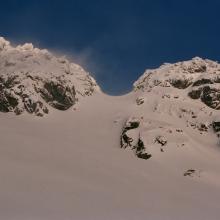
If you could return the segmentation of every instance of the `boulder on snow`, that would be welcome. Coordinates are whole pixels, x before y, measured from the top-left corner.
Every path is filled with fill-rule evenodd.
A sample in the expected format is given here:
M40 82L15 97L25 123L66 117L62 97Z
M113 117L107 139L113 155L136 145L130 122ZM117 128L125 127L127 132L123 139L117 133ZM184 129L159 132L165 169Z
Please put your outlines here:
M138 158L144 159L146 160L152 157L152 155L147 153L146 154L146 150L144 144L144 143L141 138L142 137L139 137L138 142L135 147L136 152L135 152Z
M144 101L144 97L138 97L136 100L136 104L138 105L142 105L143 104L145 100Z
M186 177L201 177L201 170L191 169L189 169L185 171L183 175Z
M220 121L214 121L212 124L213 128L215 132L220 132Z
M157 136L155 139L155 143L157 143L161 145L161 146L165 146L167 143L167 141L165 137L163 136Z

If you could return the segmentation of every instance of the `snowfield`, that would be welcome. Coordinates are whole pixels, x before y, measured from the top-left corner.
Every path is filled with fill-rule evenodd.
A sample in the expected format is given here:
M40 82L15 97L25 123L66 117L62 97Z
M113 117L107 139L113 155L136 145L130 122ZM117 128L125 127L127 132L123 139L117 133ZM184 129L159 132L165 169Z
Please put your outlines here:
M220 196L220 125L219 94L220 64L199 58L175 64L166 64L155 70L148 70L135 82L133 91L123 96L109 96L101 92L94 79L80 67L65 60L65 64L48 52L51 59L47 59L42 51L29 45L13 47L6 40L0 39L0 46L0 89L0 219L5 220L146 220L219 220ZM24 99L29 99L29 91L34 97L32 104L28 106ZM16 81L8 85L8 76L16 76ZM19 59L26 55L27 50L30 57L21 62ZM70 72L63 71L64 65L71 66ZM49 99L44 96L43 89L47 90ZM40 105L49 110L45 113ZM75 93L67 90L74 87ZM10 61L13 65L4 65ZM49 82L50 88L44 85ZM25 89L16 93L21 88ZM40 64L34 64L34 60ZM33 103L39 103L38 107Z

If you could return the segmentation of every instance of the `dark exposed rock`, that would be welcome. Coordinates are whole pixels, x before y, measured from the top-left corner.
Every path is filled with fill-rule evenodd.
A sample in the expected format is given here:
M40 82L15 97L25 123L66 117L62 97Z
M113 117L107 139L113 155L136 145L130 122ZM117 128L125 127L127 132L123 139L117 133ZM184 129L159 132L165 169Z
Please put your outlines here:
M188 176L192 177L193 175L196 171L195 169L191 169L187 170L185 173L184 171L184 176Z
M138 119L132 118L133 119L129 119L126 123L123 129L121 137L121 147L123 148L127 148L128 146L132 146L133 138L128 135L127 132L128 131L132 129L137 129L139 127L140 123Z
M213 128L215 132L219 132L220 130L220 121L216 121L212 123Z
M18 115L20 114L25 110L29 113L34 114L38 116L43 116L43 113L47 114L48 113L48 109L47 108L41 101L37 100L31 96L26 95L28 94L23 93L20 91L19 95L15 94L16 93L12 90L9 90L5 89L1 91L0 92L0 111L3 112L13 112ZM20 106L19 103L22 102L22 103Z
M202 91L202 90L200 87L199 89L190 91L188 94L190 98L191 97L193 99L199 99L201 95Z
M133 150L135 154L138 158L144 159L148 159L152 156L150 154L146 153L146 149L144 145L144 143L141 138L140 135L139 131L137 130L137 137L130 134L129 135L129 131L133 129L138 129L140 125L140 121L138 119L132 118L126 122L126 123L122 131L121 138L121 148L125 148L124 149L128 147Z
M165 137L161 136L157 136L159 137L156 137L155 142L161 145L161 146L165 146L167 143L167 139L166 141Z
M24 111L38 116L42 116L48 113L49 111L44 102L42 98L49 104L53 107L61 110L65 110L69 108L75 104L76 100L75 96L76 94L74 86L71 87L62 82L56 81L45 82L42 89L37 83L41 82L41 79L30 78L33 84L33 88L28 88L24 87L21 83L17 81L17 76L11 76L7 78L0 77L0 112L15 112L15 114L20 114Z
M193 61L191 65L187 68L187 71L191 73L202 73L206 72L207 68L206 64L197 63L196 61Z
M41 108L43 112L44 113L48 114L48 112L49 112L46 106L44 106L42 102L38 101L34 101L34 100L30 98L26 98L22 101L24 102L24 106L27 112L33 114L31 113L35 113L38 116L43 116L43 115L40 111Z
M220 83L220 77L216 77L214 80L214 83Z
M128 121L127 120L126 126L125 124L124 130L127 131L129 130L138 128L140 124L140 121L137 119L133 119Z
M123 148L127 148L128 146L132 146L133 139L130 137L125 133L123 133L121 139L121 147Z
M192 86L198 86L206 84L213 84L212 80L210 79L204 79L206 78L198 80L195 82L194 82Z
M123 128L121 136L121 148L133 147L131 148L133 149L135 147L133 143L134 140L133 139L128 133L129 130L136 129L139 127L140 123L137 119L131 118L133 119L128 119L128 121L126 122L124 127Z
M143 159L147 160L148 159L152 157L152 155L147 153L146 154L146 150L144 144L144 143L139 136L138 142L135 148L137 157Z
M202 73L207 71L207 66L204 64L199 67L195 69L195 72L202 72Z
M198 130L200 131L203 131L207 132L209 128L206 124L202 123L198 126Z
M9 95L7 98L9 105L13 108L15 108L18 104L18 99L16 99L16 98Z
M174 87L180 89L185 89L191 85L192 83L190 80L186 79L172 79L171 81L170 79L170 84Z
M153 156L151 154L145 153L138 153L140 154L136 154L138 158L145 159L146 160L151 158Z
M11 88L15 85L19 83L16 79L19 77L15 75L14 76L10 76L6 78L4 78L0 76L0 84L3 86L0 86L8 89Z
M0 91L0 111L3 112L9 112L13 111L18 104L18 100L11 94L3 90L4 91Z
M189 97L191 97L193 99L197 99L201 98L201 101L211 108L218 110L220 109L220 90L219 90L216 88L212 88L209 86L203 86L205 87L200 87L196 90L193 90L188 93Z
M219 102L220 104L220 91L214 88L210 88L209 86L205 86L204 88L203 86L203 91L202 93L201 100L208 106L214 109L220 109Z
M74 87L71 88L67 86L63 86L61 83L55 82L48 82L46 83L45 83L44 87L41 91L42 98L52 106L60 110L66 110L75 104L76 98L75 100L75 95L76 95Z
M144 98L142 97L138 97L136 100L137 105L142 105L144 102Z

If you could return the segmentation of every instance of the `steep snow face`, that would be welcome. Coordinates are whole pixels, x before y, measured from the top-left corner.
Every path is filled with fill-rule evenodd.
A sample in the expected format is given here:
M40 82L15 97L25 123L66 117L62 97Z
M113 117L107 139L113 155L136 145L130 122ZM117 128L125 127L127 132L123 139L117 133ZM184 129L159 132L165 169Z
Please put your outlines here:
M164 88L171 87L178 89L184 90L184 94L194 99L200 99L204 103L210 107L214 109L220 109L220 65L216 62L208 60L204 60L197 57L189 61L181 62L174 64L163 64L160 68L153 70L147 70L134 84L134 91L141 90L150 91L159 86Z
M10 43L3 38L0 38L0 111L5 112L15 112L16 114L20 114L25 111L32 113L38 116L42 116L48 113L51 106L60 110L65 110L71 107L82 97L91 95L96 91L100 90L93 78L78 65L70 62L65 58L58 58L46 50L41 50L37 48L34 48L32 44L26 44L15 47L11 46Z

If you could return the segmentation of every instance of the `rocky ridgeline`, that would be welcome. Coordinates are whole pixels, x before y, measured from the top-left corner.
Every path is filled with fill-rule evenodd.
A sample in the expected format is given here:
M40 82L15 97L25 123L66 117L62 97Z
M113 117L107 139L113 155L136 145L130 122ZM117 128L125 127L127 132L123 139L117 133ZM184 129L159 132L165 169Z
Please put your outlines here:
M220 104L220 64L209 60L204 60L197 57L189 61L181 62L174 64L163 64L160 68L153 70L147 70L134 84L134 95L137 109L132 112L132 117L127 121L122 129L121 140L121 148L125 149L129 148L133 150L137 157L144 159L158 157L158 155L168 154L177 149L184 154L187 154L188 150L194 144L190 137L192 133L199 138L211 137L210 142L215 143L219 145L219 141L216 137L220 137L220 120L219 116ZM194 172L186 172L186 175L192 176Z
M196 57L189 61L181 62L174 64L163 64L160 68L153 70L147 70L134 84L134 90L137 91L141 90L144 91L150 91L157 87L170 87L175 88L181 90L185 90L186 95L192 99L198 99L211 108L219 110L220 108L220 64L217 63L210 60L204 60L200 58Z
M70 63L65 57L58 58L56 57L46 50L41 50L37 48L34 48L32 44L25 44L21 46L14 47L10 45L10 43L3 38L0 38L0 112L13 112L16 114L20 114L26 111L27 112L39 116L49 113L49 106L61 110L66 110L73 106L81 97L92 95L94 91L98 91L99 89L94 79L79 66L73 63Z

